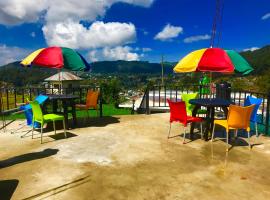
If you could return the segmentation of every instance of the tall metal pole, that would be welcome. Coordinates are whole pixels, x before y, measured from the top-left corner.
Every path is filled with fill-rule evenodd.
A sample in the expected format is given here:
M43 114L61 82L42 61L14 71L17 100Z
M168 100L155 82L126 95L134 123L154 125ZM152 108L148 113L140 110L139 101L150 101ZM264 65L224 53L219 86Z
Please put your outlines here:
M162 80L162 86L164 86L164 62L163 64L164 60L164 56L162 54L161 63L161 68L162 78L161 76Z

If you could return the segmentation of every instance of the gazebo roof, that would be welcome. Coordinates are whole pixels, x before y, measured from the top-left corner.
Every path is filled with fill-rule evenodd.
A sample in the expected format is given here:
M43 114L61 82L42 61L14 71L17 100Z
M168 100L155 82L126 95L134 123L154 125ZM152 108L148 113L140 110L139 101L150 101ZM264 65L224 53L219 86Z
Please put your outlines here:
M60 72L52 76L45 79L45 81L78 81L82 80L81 78L77 76L72 73L68 72Z

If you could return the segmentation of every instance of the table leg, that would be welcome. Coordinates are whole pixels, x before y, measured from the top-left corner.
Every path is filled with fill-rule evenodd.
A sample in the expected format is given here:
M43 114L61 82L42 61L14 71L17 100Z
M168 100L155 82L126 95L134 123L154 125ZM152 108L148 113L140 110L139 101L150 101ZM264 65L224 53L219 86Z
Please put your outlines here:
M58 105L57 104L57 100L52 100L53 112L53 113L57 113L57 109Z
M194 131L195 123L191 123L190 134L190 139L193 140L194 136ZM197 105L196 104L192 112L192 116L195 117L196 117L197 113L201 106Z
M70 128L68 126L68 109L66 101L61 102L63 103L64 114L63 112L65 121L66 129Z
M211 123L211 115L212 111L211 107L207 107L207 112L205 122L206 120L206 123L205 128L203 134L204 136L204 140L207 141L208 139L208 134L210 129Z
M210 128L208 133L210 134L206 135L211 137L209 138L211 138L213 130L214 124L215 110L215 109L213 106L211 110L210 123ZM207 139L209 139L208 136Z
M76 111L74 99L71 103L72 110L73 124L76 128L77 124Z
M228 115L228 108L226 106L224 107L225 106L221 107L225 114L226 119Z

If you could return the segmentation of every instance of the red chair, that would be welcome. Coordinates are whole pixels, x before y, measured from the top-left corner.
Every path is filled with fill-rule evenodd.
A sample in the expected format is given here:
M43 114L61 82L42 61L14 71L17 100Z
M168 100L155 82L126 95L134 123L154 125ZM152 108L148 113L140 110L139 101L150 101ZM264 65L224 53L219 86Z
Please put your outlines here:
M184 101L178 102L173 102L168 99L167 99L170 109L170 127L168 135L168 139L170 138L171 124L173 122L180 122L184 127L184 132L183 145L185 142L186 128L188 124L195 122L200 122L201 134L201 139L202 137L202 125L203 119L199 117L195 117L189 116L187 115L186 106Z

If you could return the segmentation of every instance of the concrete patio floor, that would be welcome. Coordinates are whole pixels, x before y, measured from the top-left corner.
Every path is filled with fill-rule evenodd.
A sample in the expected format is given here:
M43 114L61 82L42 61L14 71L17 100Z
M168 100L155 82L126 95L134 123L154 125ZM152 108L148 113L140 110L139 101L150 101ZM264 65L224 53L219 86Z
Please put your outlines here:
M44 144L40 144L40 135L36 132L35 139L28 137L21 138L23 129L14 134L0 132L0 199L7 199L12 195L11 199L94 199L98 200L109 199L119 200L123 199L138 200L161 199L168 200L193 199L234 200L261 199L270 199L270 138L261 136L257 139L253 136L251 142L261 145L254 145L250 151L245 141L240 138L236 140L235 146L226 154L224 141L216 139L213 144L197 139L184 145L180 136L167 140L169 113L161 114L107 117L102 119L93 119L79 128L68 131L69 138L64 139L60 129L55 137L53 132L45 133ZM182 133L182 127L178 124L173 124L171 133L175 135ZM18 127L18 122L13 122L7 129Z

